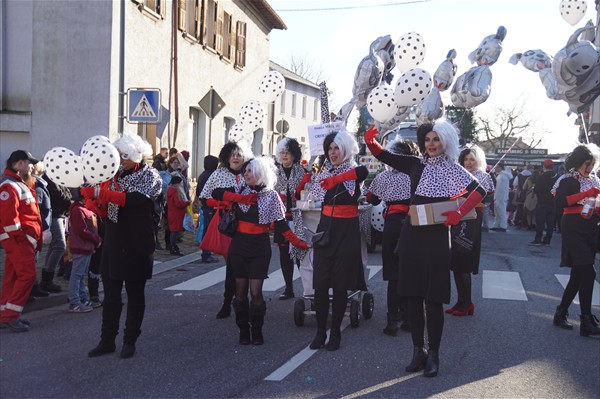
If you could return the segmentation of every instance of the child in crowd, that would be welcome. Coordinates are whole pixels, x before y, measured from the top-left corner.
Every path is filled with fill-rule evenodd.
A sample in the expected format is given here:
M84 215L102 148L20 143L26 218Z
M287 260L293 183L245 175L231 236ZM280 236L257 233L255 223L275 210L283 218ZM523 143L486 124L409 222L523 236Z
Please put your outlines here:
M172 176L167 192L168 223L170 233L171 255L181 255L177 243L178 233L184 230L183 226L183 222L186 211L186 207L191 203L185 193L183 184L183 180L179 174L173 171Z
M72 254L73 260L71 275L69 282L69 306L68 311L74 313L83 313L91 311L93 309L87 293L85 279L88 273L91 257L101 242L101 238L98 233L97 217L93 212L85 208L83 204L83 198L75 198L70 208L69 229L69 247Z

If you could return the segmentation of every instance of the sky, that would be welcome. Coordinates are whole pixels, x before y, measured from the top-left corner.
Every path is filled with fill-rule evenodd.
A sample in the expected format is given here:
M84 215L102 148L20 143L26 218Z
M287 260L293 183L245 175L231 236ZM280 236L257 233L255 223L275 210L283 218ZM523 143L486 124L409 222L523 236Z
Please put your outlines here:
M513 65L508 62L511 55L533 49L540 49L553 56L564 46L575 29L596 18L594 0L587 0L587 11L583 19L573 27L560 17L559 0L334 0L268 0L270 4L287 26L288 30L275 30L271 32L271 60L286 67L292 55L305 57L324 72L328 87L333 93L330 99L331 111L335 112L352 98L352 87L357 65L368 54L370 43L380 36L391 35L393 42L407 32L418 32L425 40L426 56L420 67L433 74L450 49L456 49L457 55L454 61L458 67L455 79L473 66L467 57L487 35L494 34L501 24L508 30L498 62L491 66L492 78L491 93L487 101L473 108L477 116L492 118L498 108L511 108L515 105L521 105L528 119L534 121L533 133L543 141L537 148L548 148L551 153L567 153L577 145L578 129L575 125L576 115L567 116L568 106L566 102L548 99L538 74L525 69L520 63ZM449 89L441 94L444 105L451 105ZM393 88L400 72L394 68ZM307 9L315 11L297 11Z

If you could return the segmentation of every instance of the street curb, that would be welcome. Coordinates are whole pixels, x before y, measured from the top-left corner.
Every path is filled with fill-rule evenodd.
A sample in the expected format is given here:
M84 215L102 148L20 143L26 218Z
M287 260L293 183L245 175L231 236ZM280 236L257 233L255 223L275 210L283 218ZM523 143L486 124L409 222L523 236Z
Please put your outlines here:
M50 296L43 298L36 297L34 301L27 303L23 311L23 314L46 309L52 307L68 304L68 292L62 292L55 294L50 294ZM199 251L167 261L156 263L153 268L153 276L157 275L199 260L203 251ZM101 286L99 292L103 291Z

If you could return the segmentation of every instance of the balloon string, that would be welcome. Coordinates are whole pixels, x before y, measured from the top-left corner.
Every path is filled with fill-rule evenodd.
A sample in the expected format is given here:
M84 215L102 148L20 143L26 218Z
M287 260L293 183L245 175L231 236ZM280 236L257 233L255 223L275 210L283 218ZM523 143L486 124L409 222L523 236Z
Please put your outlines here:
M585 119L583 116L584 115L580 113L579 116L581 120L582 123L585 136L586 142L587 144L591 143L589 141L588 131L586 126Z

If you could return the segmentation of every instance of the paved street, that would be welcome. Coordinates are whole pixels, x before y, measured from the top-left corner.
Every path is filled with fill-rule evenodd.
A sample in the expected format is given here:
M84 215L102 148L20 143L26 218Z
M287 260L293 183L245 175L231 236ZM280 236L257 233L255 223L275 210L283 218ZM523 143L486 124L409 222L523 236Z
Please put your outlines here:
M32 322L32 330L22 335L0 330L0 394L2 398L118 398L145 397L276 398L361 397L378 398L457 397L480 398L600 398L600 339L579 337L579 305L572 304L570 320L577 326L573 332L552 327L552 317L567 278L568 270L558 268L561 235L556 236L550 247L529 247L533 232L511 230L507 233L485 233L480 274L473 278L474 317L446 316L442 343L440 375L432 380L403 371L413 352L409 334L401 333L396 337L384 336L386 285L380 276L381 255L379 251L369 255L369 291L375 296L375 312L370 320L361 319L358 328L346 327L342 334L342 346L337 352L313 351L307 348L316 330L315 318L308 315L302 328L294 324L294 300L280 301L278 297L283 286L275 247L265 292L268 307L264 330L266 344L262 346L241 346L237 344L237 329L232 317L222 320L214 319L222 298L223 263L201 264L194 253L175 260L159 252L154 278L148 282L146 316L135 356L125 361L116 354L90 359L86 353L98 343L101 310L85 314L68 314L64 305L46 307L41 305L24 316ZM600 315L600 288L596 282L593 313ZM300 277L296 273L295 290L297 295L302 292Z

